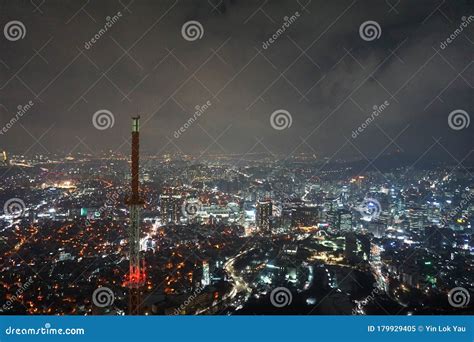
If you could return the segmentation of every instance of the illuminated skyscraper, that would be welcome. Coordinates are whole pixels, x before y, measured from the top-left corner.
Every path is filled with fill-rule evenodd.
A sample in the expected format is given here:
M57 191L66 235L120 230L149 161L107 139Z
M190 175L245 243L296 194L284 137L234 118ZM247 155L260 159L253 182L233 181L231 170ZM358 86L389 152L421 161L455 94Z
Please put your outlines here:
M182 198L180 195L164 194L160 196L160 206L161 220L163 224L173 223L175 224L179 223L181 215Z
M348 210L339 210L339 216L338 214L339 220L339 229L343 231L351 231L352 229L352 215L350 211Z
M315 206L308 206L302 205L304 206L298 206L293 209L292 216L292 226L296 227L301 226L310 226L315 225L319 222L320 208Z
M256 208L256 224L258 228L265 230L269 230L270 228L270 219L272 215L272 203L269 199L265 201L259 201Z
M201 283L203 287L206 286L210 285L210 272L209 265L208 261L203 261L202 265L203 269L203 274Z

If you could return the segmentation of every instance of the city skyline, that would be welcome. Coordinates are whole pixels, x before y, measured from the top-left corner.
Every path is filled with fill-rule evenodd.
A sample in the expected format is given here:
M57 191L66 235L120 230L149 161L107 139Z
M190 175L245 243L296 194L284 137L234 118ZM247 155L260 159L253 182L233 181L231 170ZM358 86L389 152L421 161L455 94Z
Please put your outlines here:
M213 162L196 164L191 161L162 160L143 163L140 191L144 200L141 217L140 251L146 271L141 303L141 314L169 315L182 314L335 314L342 315L389 314L393 315L471 313L470 294L472 283L472 175L463 168L442 167L426 169L403 167L386 173L366 171L362 174L351 168L319 169L310 163L290 164L256 161L239 166ZM97 160L84 158L76 161L67 160L25 168L11 165L0 167L9 171L0 195L5 210L0 217L2 240L0 260L5 271L1 278L5 305L0 309L2 313L53 314L124 314L128 312L128 231L130 224L126 202L130 170L127 161L122 159ZM16 272L10 272L12 265L17 265Z

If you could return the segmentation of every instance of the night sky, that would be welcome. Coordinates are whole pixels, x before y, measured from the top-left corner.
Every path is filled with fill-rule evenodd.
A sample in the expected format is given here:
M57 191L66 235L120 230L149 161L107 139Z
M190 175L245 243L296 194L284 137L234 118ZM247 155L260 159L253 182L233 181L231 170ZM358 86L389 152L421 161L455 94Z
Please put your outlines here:
M472 162L474 122L460 130L451 128L447 118L452 111L461 110L465 119L473 117L474 73L473 57L474 31L474 0L411 0L263 1L185 1L144 0L98 1L0 1L1 34L0 39L0 127L14 118L17 106L33 101L34 105L0 137L0 147L15 153L129 151L130 116L140 114L142 118L142 145L144 153L155 154L178 151L195 155L265 152L280 157L300 153L313 154L317 157L367 159L397 151L412 158L449 160L452 164ZM93 124L93 114L100 110L109 110L114 116L114 126L100 131ZM25 27L24 38L15 40L7 39L3 28L11 21L20 21ZM283 129L272 128L270 117L277 110L287 111L291 117L291 126ZM181 28L189 21L197 21L202 27L202 37L184 39ZM353 133L371 115L374 106L386 103L390 103L355 139ZM175 133L193 114L197 105L202 106L209 101L211 105L179 136ZM362 37L359 28L367 21L377 22L380 28L375 37ZM94 43L90 41L115 14L116 20ZM441 46L453 34L454 40ZM267 42L274 34L277 38L271 43ZM289 23L282 32L286 16Z

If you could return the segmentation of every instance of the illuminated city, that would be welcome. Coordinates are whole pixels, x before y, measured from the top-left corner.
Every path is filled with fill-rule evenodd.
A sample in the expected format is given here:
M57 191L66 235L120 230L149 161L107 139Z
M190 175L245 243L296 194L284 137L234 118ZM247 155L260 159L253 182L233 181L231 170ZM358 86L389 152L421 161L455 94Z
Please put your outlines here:
M189 0L131 1L50 1L6 1L1 13L0 69L0 316L179 316L327 316L461 316L474 314L474 206L473 83L473 2L421 0L414 2L342 0L338 1L193 1ZM139 317L113 317L138 322Z
M239 162L223 155L212 160L198 161L188 156L168 155L161 158L143 158L141 194L145 200L141 217L140 252L145 262L147 278L142 293L144 314L329 314L401 314L448 313L455 310L448 305L446 293L455 286L471 287L473 281L472 198L472 178L467 171L441 165L428 169L402 167L389 172L367 171L358 175L357 165L346 162L328 164L296 159L286 162L260 158ZM109 156L97 159L86 155L29 159L13 155L9 161L14 167L4 166L3 198L20 196L25 205L22 211L0 216L2 224L2 284L5 300L32 277L32 286L4 313L47 314L123 314L127 312L128 292L122 283L128 271L128 208L124 201L129 168L126 156ZM91 304L91 293L99 286L108 286L115 293L115 304L102 312ZM269 302L270 291L279 286L290 289L293 303L277 311Z

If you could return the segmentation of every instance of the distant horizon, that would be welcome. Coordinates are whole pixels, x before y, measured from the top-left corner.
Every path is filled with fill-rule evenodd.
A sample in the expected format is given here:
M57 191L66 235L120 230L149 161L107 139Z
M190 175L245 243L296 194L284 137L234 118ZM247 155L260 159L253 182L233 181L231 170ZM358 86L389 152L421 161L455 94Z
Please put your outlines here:
M230 160L233 158L247 157L241 160L242 164L249 162L274 162L279 163L297 161L300 163L325 163L328 165L334 164L367 163L367 161L382 163L392 164L396 166L408 166L415 161L417 165L423 168L445 165L445 166L454 165L458 166L459 162L448 157L436 159L432 157L423 159L417 161L417 156L405 152L395 151L378 156L368 157L368 159L361 157L332 158L332 156L315 156L309 153L300 153L289 156L284 154L276 155L264 151L260 152L244 153L219 153L213 154L209 153L204 156L201 154L188 154L177 151L159 154L147 153L147 151L141 151L141 160L164 159L170 158L170 161L182 161L187 159L192 160L200 160L204 163L214 162L224 162L223 158ZM25 156L21 154L9 153L9 156L22 156L26 158L33 158L41 156L47 157L66 158L86 157L92 160L96 159L105 160L119 158L125 161L129 161L130 157L130 151L118 152L120 151L100 151L95 153L89 152L81 152L65 153L67 152L30 153ZM474 153L471 158L467 158L462 162L465 167L474 167ZM264 160L258 159L252 160L252 156L264 156Z

